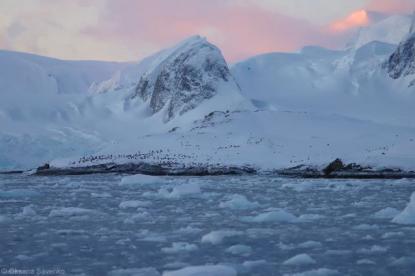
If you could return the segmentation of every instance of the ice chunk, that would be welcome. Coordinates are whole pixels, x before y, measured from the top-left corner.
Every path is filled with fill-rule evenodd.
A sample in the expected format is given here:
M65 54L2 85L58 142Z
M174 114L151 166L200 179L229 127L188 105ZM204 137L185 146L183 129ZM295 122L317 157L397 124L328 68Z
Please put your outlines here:
M124 209L133 208L144 207L149 205L150 203L146 201L132 200L128 201L124 201L119 204L119 208Z
M168 254L173 254L185 252L189 252L198 250L198 246L193 244L190 244L186 242L174 242L171 247L161 249L162 252Z
M188 184L184 184L176 186L170 191L166 189L163 188L159 190L159 195L166 198L176 199L185 196L193 195L201 193L201 190L199 184L195 183L186 183Z
M415 192L414 192L411 197L410 201L406 208L400 213L395 216L392 221L393 223L409 225L415 224Z
M379 211L374 214L374 217L380 219L391 219L398 215L400 212L400 211L394 208L388 207Z
M228 208L236 210L244 210L253 209L259 206L260 205L256 202L252 202L247 199L244 195L240 195L236 194L229 197L231 198L227 201L223 202L220 203L220 207L223 208Z
M126 176L121 179L120 185L130 186L131 185L147 185L158 184L162 182L162 177L144 175L140 174L136 174L138 175Z
M9 221L9 218L8 217L4 215L0 215L0 223L5 223Z
M388 251L388 248L376 245L373 246L369 248L365 248L358 250L358 253L369 254L371 254L384 253Z
M21 216L30 217L34 216L36 215L36 211L31 207L33 206L28 205L30 206L27 206L23 207L22 211Z
M41 195L37 192L32 190L24 189L13 189L15 190L4 191L0 191L0 198L26 198L39 196Z
M283 265L295 266L310 265L314 264L317 262L307 254L299 254L283 262Z
M126 269L119 269L113 270L108 273L109 276L160 276L160 273L154 268L130 268Z
M303 243L302 243L297 246L300 248L315 248L320 247L323 245L319 242L315 241L308 241Z
M174 271L168 271L163 273L163 276L211 276L215 275L222 276L236 276L237 274L236 270L233 268L228 266L220 265L206 265L204 266L192 266L186 267L182 269Z
M253 249L249 246L243 245L235 245L230 247L225 251L228 253L232 253L230 254L237 255L248 256L251 254L252 250Z
M267 264L268 263L264 260L256 260L254 261L247 261L243 262L243 266L249 269L252 269L258 266L263 266Z
M356 264L361 265L373 265L377 264L373 261L368 259L361 259L357 261Z
M67 217L82 216L94 214L98 214L98 212L94 210L87 209L75 207L65 207L61 208L55 209L50 212L49 217Z
M340 275L338 271L336 270L329 269L325 268L318 268L320 269L311 270L299 273L292 274L292 276L325 276Z
M292 214L286 211L281 209L281 210L272 211L263 213L253 217L246 217L242 219L249 222L263 223L268 222L280 222L278 223L285 222L290 222L288 223L298 222L298 218Z
M391 264L393 266L403 267L410 266L414 266L415 264L415 257L414 257L405 256L394 260L393 261Z
M244 233L240 231L230 230L221 230L217 231L213 231L203 236L201 240L202 243L210 243L214 245L217 245L222 243L225 238L234 236L238 236L243 234Z

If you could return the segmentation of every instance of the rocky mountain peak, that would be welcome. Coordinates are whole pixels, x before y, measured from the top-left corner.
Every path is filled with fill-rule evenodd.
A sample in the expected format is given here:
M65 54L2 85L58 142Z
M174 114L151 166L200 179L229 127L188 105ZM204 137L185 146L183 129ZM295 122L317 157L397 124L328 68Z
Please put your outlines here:
M226 62L220 50L205 39L199 36L194 36L185 40L174 47L168 50L161 52L150 67L141 77L131 98L132 99L139 97L145 102L148 103L152 113L164 112L163 118L166 122L177 116L182 114L195 108L203 102L213 97L219 93L224 83L233 83L233 88L239 91L239 87L234 82ZM221 91L225 93L228 91Z
M409 34L404 41L402 41L398 47L386 63L385 66L391 78L396 79L407 76L415 74L415 27L415 14L410 30Z

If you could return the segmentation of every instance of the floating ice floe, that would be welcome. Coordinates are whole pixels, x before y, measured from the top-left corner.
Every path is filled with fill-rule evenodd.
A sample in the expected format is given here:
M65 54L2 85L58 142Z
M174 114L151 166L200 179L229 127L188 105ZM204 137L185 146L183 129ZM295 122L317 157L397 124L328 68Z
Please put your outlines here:
M391 219L398 215L400 212L400 211L394 208L388 207L379 211L374 214L374 217L380 219Z
M249 256L252 252L252 248L250 246L242 245L235 245L230 247L225 251L228 253L235 255Z
M415 265L415 257L413 256L406 256L396 259L394 259L391 263L392 266L404 267L413 266Z
M394 217L392 221L394 223L400 224L409 225L415 224L415 191L412 195L409 203L405 209Z
M224 239L230 237L243 235L243 232L239 231L231 230L219 230L217 231L213 231L203 236L201 240L202 243L210 243L214 245L217 245L222 243Z
M358 249L358 253L367 254L375 254L384 253L388 251L388 249L387 247L383 247L378 245L375 245L369 248L363 248L359 250Z
M37 192L32 190L26 189L13 189L15 190L1 191L0 192L0 198L27 198L40 196L40 193Z
M311 270L303 272L291 274L287 274L285 275L296 276L327 276L340 275L340 273L336 270L329 269L325 268L318 268L320 269Z
M311 265L316 263L316 261L307 254L299 254L283 262L283 265L294 266L300 266L307 265Z
M302 243L298 245L298 248L313 248L322 247L322 243L321 242L313 241L308 241L303 243Z
M240 195L236 194L231 196L230 196L229 200L224 202L221 202L219 206L222 208L227 208L237 210L245 210L257 208L260 205L256 202L252 202L247 199L244 195Z
M149 203L151 202L144 201L134 200L130 200L128 201L124 201L119 204L119 208L124 209L132 208L145 207L151 204Z
M95 215L99 214L97 211L93 210L76 207L65 207L61 208L55 209L50 212L49 217L71 217L78 216Z
M36 211L32 208L33 207L29 205L27 206L26 206L22 208L22 212L19 215L22 217L32 217L37 215Z
M198 250L198 246L196 245L185 242L174 242L171 247L167 247L161 249L162 252L168 254L175 254L179 253L195 251Z
M373 261L368 259L361 259L357 261L356 264L359 265L373 265L377 264Z
M233 268L228 266L222 265L206 265L204 266L194 266L186 267L182 269L174 271L167 271L163 273L163 276L217 276L236 276L237 274L236 270Z
M267 264L267 261L265 260L256 260L252 261L247 261L243 262L243 264L242 265L248 269L252 269L259 266L263 266Z
M271 211L259 214L257 216L245 217L242 218L243 221L259 223L273 222L282 223L294 223L299 221L299 219L294 215L284 210L280 209L280 210Z
M119 269L113 270L108 273L109 276L160 276L160 273L154 268L129 268L125 269Z
M136 174L138 175L126 176L121 179L120 185L126 186L137 185L149 185L162 183L162 177L144 175L140 174Z
M170 190L163 188L158 191L159 195L165 198L175 199L180 198L184 196L196 195L201 193L201 190L199 184L195 183L187 183L189 184L184 184L176 186L171 190Z
M9 221L9 218L8 217L4 215L0 215L0 223L5 223Z

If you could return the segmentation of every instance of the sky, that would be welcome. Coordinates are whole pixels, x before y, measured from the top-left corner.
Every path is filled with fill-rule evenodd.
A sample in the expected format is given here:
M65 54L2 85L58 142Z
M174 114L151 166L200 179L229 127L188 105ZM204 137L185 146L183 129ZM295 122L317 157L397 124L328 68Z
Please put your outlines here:
M393 14L411 13L415 8L415 0L0 0L0 49L21 51L65 59L89 59L115 61L135 61L176 43L189 36L197 34L207 37L209 41L220 47L228 61L234 62L258 54L279 51L289 52L297 50L306 45L319 45L331 48L343 47L356 29L372 24L370 12Z

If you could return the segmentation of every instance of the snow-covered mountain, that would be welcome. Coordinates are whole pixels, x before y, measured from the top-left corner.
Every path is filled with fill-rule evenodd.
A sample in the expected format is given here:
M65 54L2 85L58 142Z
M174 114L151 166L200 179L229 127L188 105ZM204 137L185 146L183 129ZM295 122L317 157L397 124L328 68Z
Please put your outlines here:
M236 64L231 69L232 73L240 86L244 95L259 104L283 110L323 111L327 113L335 113L359 119L398 125L415 126L413 119L415 113L412 104L415 99L415 92L413 88L408 88L407 81L401 79L395 80L389 77L388 70L385 70L383 64L390 58L396 61L398 54L393 55L400 41L386 40L397 44L393 44L379 41L381 37L374 35L365 37L366 43L359 47L339 51L335 51L317 47L306 47L298 53L274 53L257 56ZM364 30L360 34L366 33L377 34L372 29L381 30L394 33L393 29L397 28L399 33L405 30L405 35L400 34L396 37L407 37L410 26L410 19L406 17L399 17L403 22L400 26L396 17L389 17ZM401 45L398 50L405 47L411 42ZM390 22L394 23L394 28L390 28ZM408 62L413 59L407 55ZM402 67L410 66L407 64Z
M369 26L360 29L357 34L353 41L352 40L349 44L352 48L357 49L371 42L376 41L382 42L390 44L397 44L401 42L407 35L410 29L412 20L411 16L407 15L394 15L390 16L383 16L379 19L374 17L375 22Z
M337 51L314 46L305 47L299 53L273 53L257 56L229 67L218 48L199 36L192 37L136 63L122 64L62 62L54 60L45 62L40 56L22 63L21 59L10 59L10 68L21 66L29 73L17 76L16 70L7 71L9 91L18 91L19 98L12 93L2 92L7 104L0 104L0 121L3 127L0 131L0 168L32 167L52 160L55 166L81 166L108 163L123 163L145 161L152 163L173 162L180 164L206 164L249 165L261 168L284 168L302 164L323 164L340 157L348 162L411 169L415 163L414 87L408 87L406 75L411 76L415 60L411 37L406 33L405 40L399 47L396 38L379 41L376 35L365 35L359 46ZM399 24L398 19L382 18L376 23L377 28ZM402 17L402 29L407 27L406 17ZM23 103L19 100L24 97L30 100ZM72 72L78 65L83 68ZM379 33L368 29L367 33Z

